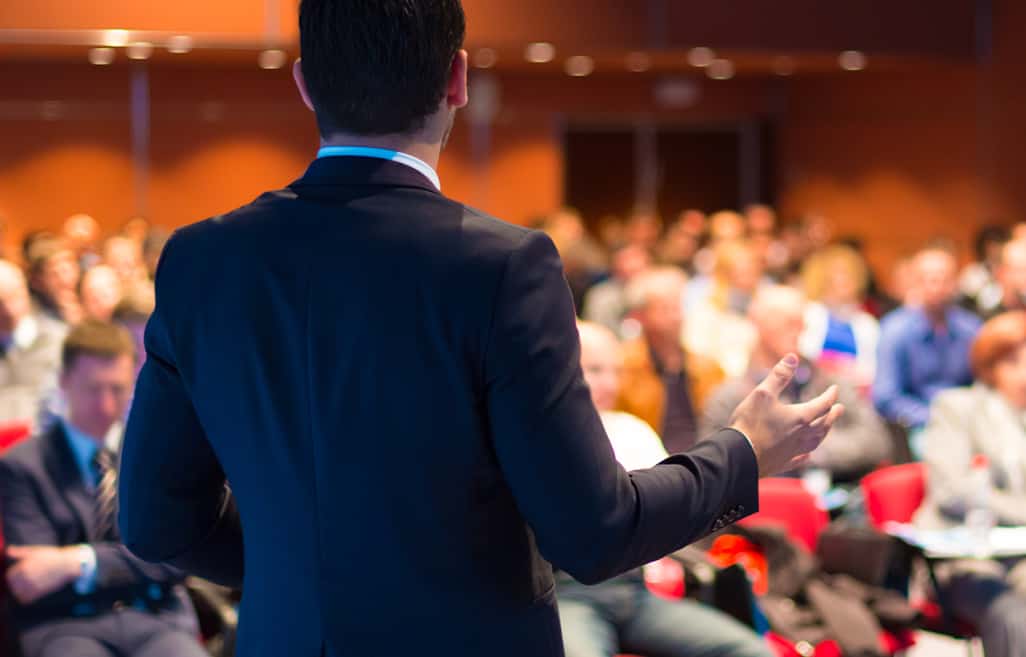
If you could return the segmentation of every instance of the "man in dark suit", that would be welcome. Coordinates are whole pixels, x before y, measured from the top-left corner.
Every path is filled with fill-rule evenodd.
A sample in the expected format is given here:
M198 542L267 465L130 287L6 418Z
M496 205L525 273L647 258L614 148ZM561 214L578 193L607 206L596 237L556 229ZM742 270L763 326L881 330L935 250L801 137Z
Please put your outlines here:
M652 469L628 474L617 464L582 377L574 310L556 249L545 235L503 223L442 196L434 168L457 109L467 103L463 12L458 0L304 0L300 9L302 56L294 74L319 123L324 148L300 180L237 211L179 230L166 246L157 277L157 305L146 332L147 361L140 375L123 450L120 523L126 545L145 560L170 562L221 583L243 586L237 654L244 657L327 657L419 654L554 657L563 654L550 562L587 584L656 559L757 509L757 475L777 472L818 444L840 412L832 392L802 407L784 407L774 397L790 378L794 363L781 363L771 379L743 404L732 429Z
M25 657L199 657L206 654L196 640L198 628L194 612L181 583L184 574L173 568L143 563L119 544L114 520L115 458L103 439L124 414L131 396L135 367L135 346L127 331L109 324L88 322L75 328L64 343L61 387L69 406L68 416L41 435L21 445L0 459L0 506L8 563L6 578L13 599L12 618Z

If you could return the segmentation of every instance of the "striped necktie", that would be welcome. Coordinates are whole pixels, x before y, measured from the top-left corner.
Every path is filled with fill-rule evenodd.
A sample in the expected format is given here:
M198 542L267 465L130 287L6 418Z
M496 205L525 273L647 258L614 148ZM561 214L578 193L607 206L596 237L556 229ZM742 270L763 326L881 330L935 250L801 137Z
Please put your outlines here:
M112 450L101 448L94 458L94 466L98 476L94 512L94 524L95 530L93 539L99 543L116 539L115 524L116 500L116 483L117 471L115 461L115 456Z

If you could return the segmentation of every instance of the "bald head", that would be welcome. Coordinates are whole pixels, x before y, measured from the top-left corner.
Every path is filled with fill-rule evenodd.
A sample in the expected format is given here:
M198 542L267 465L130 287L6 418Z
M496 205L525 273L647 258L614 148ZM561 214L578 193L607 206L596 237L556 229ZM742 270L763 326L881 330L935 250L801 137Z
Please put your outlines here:
M0 337L9 338L22 320L30 314L31 308L30 300L25 276L20 268L5 260L0 260Z
M107 322L111 321L115 309L122 299L123 291L121 281L116 271L111 267L104 265L99 265L88 270L82 278L81 289L82 305L88 317L101 321Z
M754 298L749 308L749 317L756 329L758 337L758 351L762 353L769 362L775 362L788 354L797 352L799 339L805 327L804 319L806 304L806 300L803 294L794 288L783 286L772 286L760 290Z
M620 343L615 335L606 327L590 322L578 322L581 345L581 364L585 379L590 389L593 402L599 411L607 411L615 408L620 390L620 381L622 374L623 361Z

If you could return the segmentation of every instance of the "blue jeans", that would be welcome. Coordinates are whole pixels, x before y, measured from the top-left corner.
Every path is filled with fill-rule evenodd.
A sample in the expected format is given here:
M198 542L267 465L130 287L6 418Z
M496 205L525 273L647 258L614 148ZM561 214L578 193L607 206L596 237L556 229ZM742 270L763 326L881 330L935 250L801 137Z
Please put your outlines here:
M585 586L573 581L561 580L557 587L559 611L563 634L566 657L611 657L622 652L649 657L772 657L773 653L763 640L749 628L722 612L691 600L670 601L657 597L647 590L639 574L634 573L594 586Z

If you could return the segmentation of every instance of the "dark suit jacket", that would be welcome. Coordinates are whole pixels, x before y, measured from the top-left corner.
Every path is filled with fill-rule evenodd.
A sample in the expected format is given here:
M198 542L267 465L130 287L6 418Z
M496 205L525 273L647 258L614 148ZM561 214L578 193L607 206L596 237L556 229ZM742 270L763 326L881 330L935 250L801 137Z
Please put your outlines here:
M627 474L616 462L579 368L579 344L571 298L555 248L546 236L498 221L441 196L419 173L398 163L366 158L330 158L314 161L302 179L237 211L179 230L168 243L157 275L157 307L145 334L148 358L138 384L122 454L120 525L127 546L145 559L170 562L214 580L243 588L238 655L249 657L433 654L549 657L563 654L549 562L584 582L596 582L666 554L757 508L757 463L745 437L731 431L648 471Z
M87 489L74 459L62 425L58 423L45 433L18 445L0 460L0 509L4 540L7 545L40 545L63 546L89 543L94 531L94 494ZM196 625L195 617L185 591L179 584L185 574L171 567L147 563L134 556L120 543L91 543L97 555L98 579L93 594L80 595L69 585L29 606L13 605L12 616L15 626L21 629L74 618L86 618L110 611L115 603L131 604L143 600L149 601L155 608L180 614L182 626Z

